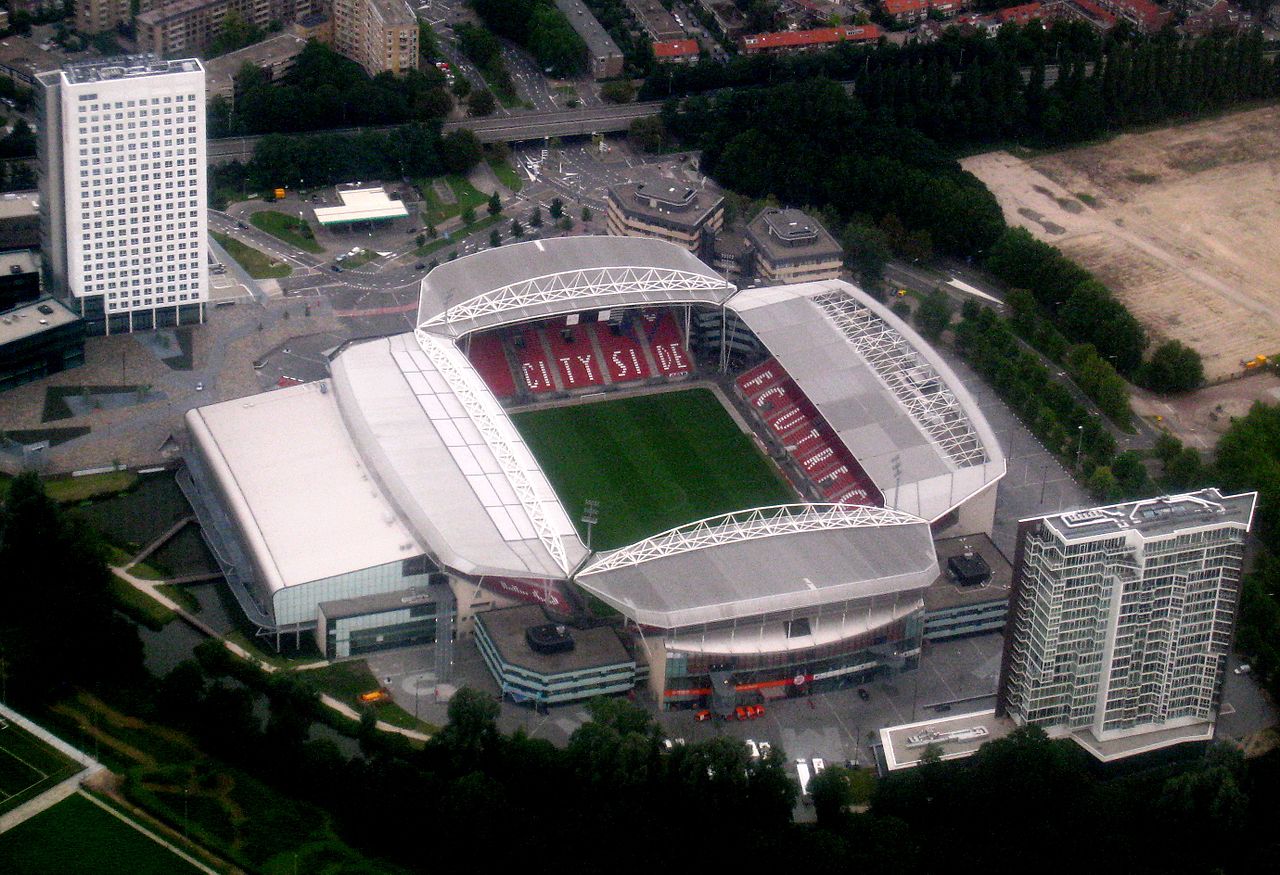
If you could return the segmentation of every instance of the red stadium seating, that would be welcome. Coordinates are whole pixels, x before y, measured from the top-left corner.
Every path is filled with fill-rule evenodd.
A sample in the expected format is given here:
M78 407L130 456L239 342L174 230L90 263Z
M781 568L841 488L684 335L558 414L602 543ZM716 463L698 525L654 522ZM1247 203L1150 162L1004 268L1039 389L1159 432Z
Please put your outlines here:
M646 361L644 351L640 344L627 334L615 335L607 323L595 323L594 330L603 357L606 371L614 384L644 379L651 375Z
M501 340L497 334L487 333L474 336L470 340L469 358L490 389L500 398L511 398L517 390L510 367L502 348Z
M555 325L546 327L546 332L554 358L559 369L564 388L570 390L583 387L601 385L603 381L603 369L595 354L585 327L579 324L563 330ZM562 331L568 332L573 342L567 342L564 338Z
M641 321L642 327L642 337L649 339L649 344L660 373L665 376L676 376L689 373L692 369L680 330L669 312L663 312L659 314L645 313Z
M522 378L526 386L536 394L555 390L556 386L553 378L551 366L545 355L539 332L527 328L523 333L524 346L519 351Z
M771 358L740 376L736 382L739 389L748 400L752 400L767 388L774 385L787 377L786 373L776 361Z

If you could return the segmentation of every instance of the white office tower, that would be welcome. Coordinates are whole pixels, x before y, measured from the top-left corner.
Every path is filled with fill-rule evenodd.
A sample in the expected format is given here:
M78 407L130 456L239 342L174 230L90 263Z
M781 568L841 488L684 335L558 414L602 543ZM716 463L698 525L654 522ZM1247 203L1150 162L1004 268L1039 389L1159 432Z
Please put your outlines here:
M42 239L50 287L86 320L90 334L111 334L202 322L208 294L206 207L205 73L198 59L166 61L148 54L80 63L38 75L41 112L38 151L40 174Z
M1244 546L1257 494L1223 496L1214 488L1196 492L1026 520L1020 524L998 707L1019 724L1038 724L1053 734L1069 734L1101 759L1109 760L1184 741L1212 738L1238 604Z

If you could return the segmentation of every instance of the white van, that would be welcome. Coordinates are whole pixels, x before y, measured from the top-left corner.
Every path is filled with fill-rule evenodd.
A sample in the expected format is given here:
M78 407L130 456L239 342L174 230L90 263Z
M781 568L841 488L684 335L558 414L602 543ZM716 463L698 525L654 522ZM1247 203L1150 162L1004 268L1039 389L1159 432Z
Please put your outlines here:
M796 759L796 768L800 786L802 799L808 802L809 798L809 786L811 779L811 773L807 761L803 759Z

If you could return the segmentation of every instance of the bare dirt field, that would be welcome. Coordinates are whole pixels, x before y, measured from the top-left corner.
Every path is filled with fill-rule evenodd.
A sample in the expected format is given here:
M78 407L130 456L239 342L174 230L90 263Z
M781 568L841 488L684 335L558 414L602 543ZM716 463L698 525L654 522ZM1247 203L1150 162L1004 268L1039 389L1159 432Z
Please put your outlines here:
M1120 137L1103 144L1058 152L1025 161L1001 151L967 158L962 164L991 188L1010 223L1026 227L1039 238L1056 245L1104 281L1142 321L1156 341L1175 337L1201 352L1210 381L1240 372L1242 360L1280 352L1280 107L1268 107L1201 122Z

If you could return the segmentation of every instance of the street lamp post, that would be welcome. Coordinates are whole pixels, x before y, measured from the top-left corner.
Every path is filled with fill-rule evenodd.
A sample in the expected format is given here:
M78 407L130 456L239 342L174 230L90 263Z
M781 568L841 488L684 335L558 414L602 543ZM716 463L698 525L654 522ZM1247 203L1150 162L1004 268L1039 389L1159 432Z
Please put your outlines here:
M1078 444L1075 462L1075 466L1078 472L1080 466L1080 460L1082 452L1083 442L1083 436L1084 426L1079 424L1078 429Z
M587 525L587 529L586 546L589 553L591 552L593 526L599 522L599 511L600 505L599 501L590 499L585 501L584 506L584 510L581 521Z

